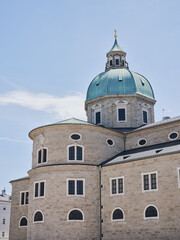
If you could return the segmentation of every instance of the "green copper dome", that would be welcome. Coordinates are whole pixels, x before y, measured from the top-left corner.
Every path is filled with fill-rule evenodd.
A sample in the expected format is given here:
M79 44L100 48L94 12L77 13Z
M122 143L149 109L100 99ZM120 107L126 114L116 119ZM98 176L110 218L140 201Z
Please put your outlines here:
M86 101L87 101L103 96L107 95L128 94L135 94L137 93L152 99L155 99L152 87L147 79L141 75L137 73L133 72L126 68L119 68L115 69L111 69L105 72L103 72L96 76L90 84L87 92Z

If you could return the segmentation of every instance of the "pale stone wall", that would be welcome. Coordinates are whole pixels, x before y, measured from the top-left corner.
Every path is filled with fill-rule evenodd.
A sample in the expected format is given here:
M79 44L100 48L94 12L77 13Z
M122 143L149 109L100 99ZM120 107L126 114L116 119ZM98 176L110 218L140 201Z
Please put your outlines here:
M26 216L28 220L28 205L25 205L21 206L20 203L20 192L23 191L27 191L29 188L29 179L23 179L25 180L15 181L17 182L12 182L12 196L11 209L10 228L10 234L9 239L12 240L26 240L27 238L27 227L19 227L19 222L22 216Z
M29 171L30 179L30 188L29 211L28 240L51 240L49 239L58 240L81 240L88 239L95 240L99 239L100 217L100 204L99 175L99 169L95 166L86 166L80 165L76 166L62 165L60 166L50 166L33 169ZM66 178L85 178L85 196L67 196L67 185ZM82 210L84 214L84 222L67 222L67 213L73 208L77 208ZM45 197L43 198L34 199L34 182L44 180L46 181L45 192ZM41 210L44 214L44 223L33 223L33 218L34 214L37 210Z
M93 123L95 123L94 118L94 110L93 110L96 104L100 104L101 106L102 125L106 127L113 128L134 128L144 125L143 121L142 112L143 109L147 110L148 114L148 124L154 122L154 107L155 101L142 96L142 95L137 94L131 95L127 95L127 94L123 96L118 95L114 95L101 97L86 102L86 111L88 122ZM126 107L127 117L127 121L123 122L118 122L117 119L117 106L115 102L120 101L120 102L124 101L128 103L124 105L122 105Z
M106 240L144 240L157 239L162 240L166 239L173 240L180 240L180 188L178 188L178 180L177 169L180 165L180 154L173 154L160 157L137 161L116 165L107 166L102 168L102 182L103 186L102 191L102 206L103 204L102 216L103 222L102 227L103 239ZM158 171L158 191L142 192L142 173L155 172L153 171ZM119 177L124 175L124 185L125 183L124 195L110 196L110 178L115 177ZM159 219L149 219L144 220L144 209L151 204L155 205L159 211ZM113 210L118 207L124 210L125 217L125 221L111 222L111 215Z
M46 164L52 164L67 163L68 153L68 146L75 144L82 145L84 148L84 162L81 163L90 164L98 164L105 160L110 158L124 149L124 140L123 134L101 127L96 126L78 125L58 125L54 126L43 127L35 130L32 135L34 140L33 145L32 167L34 168L38 165L37 152L42 146L48 148L48 160ZM83 137L77 141L72 140L69 136L73 133L78 133ZM106 142L110 138L115 142L114 146L108 146Z
M170 133L175 132L177 132L179 135L177 139L177 140L180 139L180 126L179 122L172 122L168 124L162 124L159 126L158 126L151 128L146 128L141 130L139 129L127 134L126 137L126 150L135 148L140 147L142 147L138 145L139 140L143 138L144 138L147 140L147 144L143 146L147 146L156 144L160 143L169 142L171 141L168 137Z

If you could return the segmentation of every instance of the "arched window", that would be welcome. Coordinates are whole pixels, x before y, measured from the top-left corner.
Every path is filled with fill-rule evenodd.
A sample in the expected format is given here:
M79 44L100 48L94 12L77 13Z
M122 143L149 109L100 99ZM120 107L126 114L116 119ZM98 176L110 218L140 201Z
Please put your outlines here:
M83 147L78 145L72 145L74 146L69 146L68 149L68 160L71 161L83 161Z
M124 220L124 214L122 210L123 209L118 208L116 209L112 212L112 221Z
M149 206L147 206L144 212L144 216L145 220L147 218L158 218L159 217L158 210L156 207L157 206L151 205Z
M68 215L68 220L71 221L83 221L84 219L83 212L82 211L78 209L73 209L75 210L71 210Z
M28 222L26 217L22 217L20 220L20 224L19 225L20 227L24 227L28 225Z
M47 162L47 148L43 148L39 150L38 153L38 164L42 163Z
M34 222L43 222L44 220L43 215L41 211L36 211L36 213L34 215Z

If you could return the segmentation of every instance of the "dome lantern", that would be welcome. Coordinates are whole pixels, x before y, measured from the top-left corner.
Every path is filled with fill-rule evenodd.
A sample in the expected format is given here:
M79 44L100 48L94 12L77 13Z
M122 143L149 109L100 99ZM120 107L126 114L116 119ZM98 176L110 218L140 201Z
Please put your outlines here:
M115 33L115 36L114 34L115 39L114 43L111 49L107 54L107 59L106 68L105 70L107 71L111 69L122 68L122 67L124 68L128 68L128 63L126 61L126 52L123 51L119 45L117 41L117 33L116 35L117 31L115 30L114 29Z

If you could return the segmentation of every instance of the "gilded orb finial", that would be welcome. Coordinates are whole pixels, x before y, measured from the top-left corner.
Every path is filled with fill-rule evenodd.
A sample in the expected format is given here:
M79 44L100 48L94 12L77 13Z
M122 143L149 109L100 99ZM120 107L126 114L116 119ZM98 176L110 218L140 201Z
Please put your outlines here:
M114 30L115 34L114 33L115 40L117 37L117 33L116 35L117 31L116 29Z

